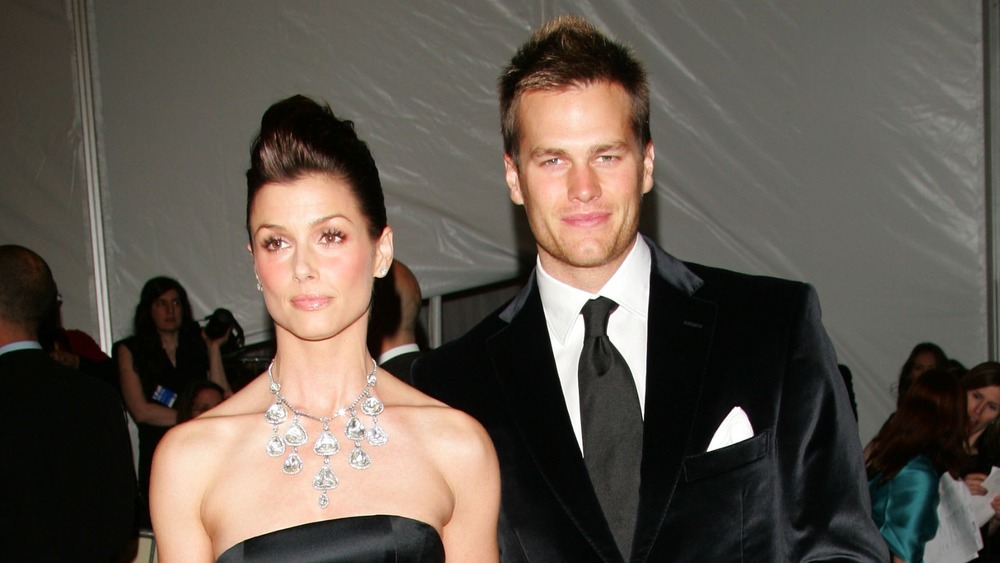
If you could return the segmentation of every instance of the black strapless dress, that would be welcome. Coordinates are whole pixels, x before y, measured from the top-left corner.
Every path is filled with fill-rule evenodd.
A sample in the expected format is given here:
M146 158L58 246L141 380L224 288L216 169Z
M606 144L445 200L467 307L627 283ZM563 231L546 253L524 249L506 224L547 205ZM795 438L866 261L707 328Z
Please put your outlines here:
M394 515L374 515L342 518L311 523L275 531L246 540L228 549L217 559L218 563L259 563L268 562L323 563L443 563L445 559L443 543L436 530L428 524L408 518Z

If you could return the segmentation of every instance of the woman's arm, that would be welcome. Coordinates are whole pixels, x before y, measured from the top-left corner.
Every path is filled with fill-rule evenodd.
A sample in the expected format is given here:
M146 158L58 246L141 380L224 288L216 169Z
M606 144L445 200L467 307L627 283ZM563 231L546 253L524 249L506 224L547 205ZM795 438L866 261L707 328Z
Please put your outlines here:
M457 416L463 418L460 439L448 444L446 448L450 462L447 468L447 478L454 494L454 510L451 518L442 531L442 537L448 563L460 562L491 563L499 561L497 537L497 527L500 498L500 478L497 457L491 440L480 424L464 414L455 412Z
M150 494L150 510L159 560L163 563L180 562L210 562L214 560L212 542L201 519L200 508L203 495L205 471L199 469L198 447L193 446L186 438L191 434L189 425L182 425L171 430L160 442L154 455L151 475Z
M177 416L177 410L146 400L138 373L134 370L132 352L123 344L119 344L118 353L118 364L122 395L127 408L136 422L158 426L172 426L176 424Z

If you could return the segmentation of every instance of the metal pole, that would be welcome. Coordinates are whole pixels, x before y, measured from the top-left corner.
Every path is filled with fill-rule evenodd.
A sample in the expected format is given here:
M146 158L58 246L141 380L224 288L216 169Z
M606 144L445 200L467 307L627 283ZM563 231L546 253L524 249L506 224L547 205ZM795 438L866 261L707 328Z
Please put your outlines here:
M109 352L112 345L108 275L105 251L103 210L101 198L94 84L93 55L90 20L92 12L89 0L70 0L70 6L75 46L75 56L79 112L82 130L84 171L87 189L90 224L90 237L94 276L94 292L98 321L98 334L101 348Z

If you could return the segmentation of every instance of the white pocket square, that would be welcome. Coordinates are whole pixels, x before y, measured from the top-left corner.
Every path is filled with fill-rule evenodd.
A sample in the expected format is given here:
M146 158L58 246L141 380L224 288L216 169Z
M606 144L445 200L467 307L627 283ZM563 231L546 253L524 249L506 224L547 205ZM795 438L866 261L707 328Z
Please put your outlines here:
M707 452L713 451L753 437L753 429L745 412L739 407L734 407L723 421L715 433L708 447Z

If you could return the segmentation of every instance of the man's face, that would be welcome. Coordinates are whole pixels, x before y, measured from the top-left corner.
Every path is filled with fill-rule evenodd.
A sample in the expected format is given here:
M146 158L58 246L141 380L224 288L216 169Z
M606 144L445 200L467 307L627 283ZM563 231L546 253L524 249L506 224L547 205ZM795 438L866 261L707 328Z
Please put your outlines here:
M521 135L519 144L520 166L515 165L511 155L505 155L505 171L511 199L515 204L524 205L542 265L555 278L582 289L596 291L607 281L625 258L636 238L642 195L653 187L653 143L641 148L631 129L629 97L621 87L605 83L556 91L528 92L521 97L518 110Z

